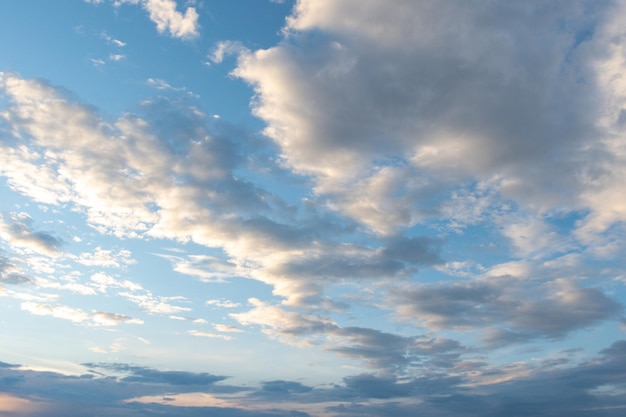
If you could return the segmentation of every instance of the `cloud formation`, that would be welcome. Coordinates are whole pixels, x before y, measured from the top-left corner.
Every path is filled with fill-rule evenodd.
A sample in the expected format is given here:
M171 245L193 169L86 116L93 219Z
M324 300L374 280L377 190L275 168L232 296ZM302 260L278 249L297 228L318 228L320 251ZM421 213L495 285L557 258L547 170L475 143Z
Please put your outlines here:
M159 33L166 33L175 38L189 39L197 37L199 34L198 13L195 7L187 7L183 14L177 10L177 4L175 0L114 0L114 5L118 6L125 3L132 4L140 4L148 13L150 19L156 26ZM117 46L124 46L116 42L115 42Z
M273 27L260 39L228 40L273 16L253 13L254 25L248 25L245 16L225 30L219 19L232 5L210 6L191 0L88 0L114 6L110 24L127 25L123 4L148 17L162 35L195 41L181 43L153 33L150 47L135 33L117 28L124 42L103 32L97 40L108 51L88 54L99 75L71 84L79 90L84 80L110 86L132 86L113 103L86 104L63 87L10 72L0 73L0 174L9 207L0 214L0 294L7 317L0 330L12 336L6 355L47 337L63 328L73 352L24 353L32 368L0 362L0 413L70 416L88 412L102 416L163 414L234 417L497 416L617 416L624 411L624 301L626 233L626 85L623 74L626 63L626 2L621 0L483 1L394 0L297 0L279 35ZM240 126L214 115L240 113L241 96L228 88L247 83L253 95ZM199 9L215 22L215 36L201 37ZM104 62L124 60L120 47L133 59L104 72ZM140 67L157 50L161 67ZM66 361L98 357L80 366ZM130 95L138 104L118 103ZM93 91L76 91L96 101ZM95 14L99 8L81 4Z
M0 363L0 383L7 396L18 404L17 411L40 409L31 415L44 415L41 406L48 406L48 415L61 415L61 409L69 416L82 415L86 406L105 417L118 415L123 409L127 416L156 411L188 416L209 414L227 417L255 416L311 416L305 410L312 406L324 407L324 415L339 416L399 415L474 416L486 415L495 417L507 413L548 417L558 415L564 411L576 416L602 415L608 417L620 416L625 405L619 394L623 389L625 341L617 341L594 358L584 362L564 361L559 364L542 363L534 368L528 366L525 377L503 383L491 383L480 385L467 385L465 377L434 373L418 377L400 379L390 376L359 374L346 377L342 382L328 387L313 387L295 381L281 380L261 381L257 386L247 387L223 385L224 377L204 372L166 371L122 363L84 363L86 374L74 376L28 370L6 363ZM235 401L246 406L235 406ZM68 407L73 400L74 408Z

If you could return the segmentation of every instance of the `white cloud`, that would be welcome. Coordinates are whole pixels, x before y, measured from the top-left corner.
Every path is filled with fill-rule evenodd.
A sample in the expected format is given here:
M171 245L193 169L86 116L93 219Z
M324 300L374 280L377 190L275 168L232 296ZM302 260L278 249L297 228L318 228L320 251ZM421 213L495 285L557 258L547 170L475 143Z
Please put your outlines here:
M143 321L123 315L114 313L94 311L92 314L88 313L83 310L61 305L42 304L29 301L21 303L21 309L35 315L48 316L71 321L75 323L82 323L93 326L115 326L121 323L134 324L143 324Z
M118 54L109 54L109 60L114 61L118 61L122 60L126 58L126 55Z
M203 282L225 282L230 278L240 275L241 273L236 264L217 257L205 255L190 255L185 258L175 256L160 254L159 256L168 260L174 265L174 270L182 274L199 277Z
M212 63L221 63L226 56L233 55L238 56L242 54L249 53L249 49L244 46L241 42L227 40L218 42L209 55L208 54L209 65Z
M221 308L236 308L241 306L241 304L240 303L236 303L228 300L207 300L205 305L215 306Z
M148 12L150 20L156 24L159 33L168 32L172 37L185 39L197 37L199 34L198 14L195 7L188 7L183 14L177 10L177 4L175 0L115 0L113 4L117 7L124 3L133 4L141 4L144 9Z
M134 303L149 313L154 314L172 314L191 310L190 308L178 306L170 303L170 301L183 300L185 299L182 297L161 297L152 295L149 291L143 294L139 294L124 292L120 292L119 295Z
M128 250L124 249L120 250L116 253L111 250L103 249L100 247L96 247L93 252L85 252L80 254L74 261L80 264L88 266L94 266L110 268L120 268L137 263L132 257L132 253Z
M191 330L187 333L193 336L199 337L216 338L222 339L225 340L232 340L232 337L225 335L215 333L207 332L203 332L195 330Z
M118 280L106 274L100 272L92 275L91 280L96 288L101 292L106 292L112 288L116 288L123 289L131 291L139 291L143 289L142 286L129 280Z

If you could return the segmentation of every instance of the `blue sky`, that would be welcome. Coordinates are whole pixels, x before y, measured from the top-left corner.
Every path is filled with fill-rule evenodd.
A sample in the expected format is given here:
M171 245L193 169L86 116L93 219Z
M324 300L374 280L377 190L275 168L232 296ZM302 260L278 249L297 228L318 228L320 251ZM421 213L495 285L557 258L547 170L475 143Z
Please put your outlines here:
M560 1L308 0L286 1L254 0L27 0L0 3L0 408L0 416L143 416L154 415L246 417L485 416L622 416L626 407L625 270L626 108L626 1Z

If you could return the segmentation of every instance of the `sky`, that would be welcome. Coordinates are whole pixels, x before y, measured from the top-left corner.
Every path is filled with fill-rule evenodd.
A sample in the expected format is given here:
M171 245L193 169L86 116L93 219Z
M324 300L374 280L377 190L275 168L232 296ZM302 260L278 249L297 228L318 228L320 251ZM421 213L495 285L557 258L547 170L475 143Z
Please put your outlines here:
M623 416L626 410L626 65L626 0L235 0L19 0L0 3L0 416L378 417Z

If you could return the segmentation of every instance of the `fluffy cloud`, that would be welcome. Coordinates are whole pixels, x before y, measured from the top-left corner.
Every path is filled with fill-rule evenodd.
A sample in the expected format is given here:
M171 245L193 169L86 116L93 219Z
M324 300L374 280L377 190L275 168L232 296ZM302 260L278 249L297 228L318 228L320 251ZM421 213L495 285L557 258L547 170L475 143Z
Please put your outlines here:
M348 214L379 233L392 233L402 226L411 226L440 211L441 199L478 182L534 210L561 208L591 209L584 229L601 231L621 218L623 201L616 190L620 183L623 136L599 125L609 111L618 119L622 87L613 75L623 59L623 49L613 45L623 31L617 24L624 10L591 1L527 2L523 5L491 0L477 7L466 2L402 1L391 7L383 1L298 1L285 29L286 39L275 47L241 55L235 74L256 88L255 113L267 123L266 134L280 146L285 163L300 172L315 176L317 193L331 197L329 206ZM617 157L613 164L607 154Z
M148 12L150 20L155 23L159 33L169 33L172 37L185 39L198 37L199 33L198 13L195 7L187 7L184 13L177 11L177 4L175 0L114 0L114 5L118 6L125 3L132 4L139 4ZM97 0L96 4L102 2ZM119 46L124 46L119 44L115 44Z
M21 269L15 262L5 257L0 255L0 284L18 284L31 283L34 281L23 273Z
M92 253L81 253L74 261L82 265L112 268L118 268L136 263L137 262L133 259L130 251L124 249L115 253L111 250L103 249L100 247L96 247Z
M0 213L0 237L12 245L24 248L31 251L48 256L55 257L62 255L60 249L64 243L61 240L46 232L36 232L32 230L32 219L27 213L12 213L8 222Z
M144 118L127 114L113 121L103 120L93 109L74 102L59 90L40 81L25 80L11 74L4 74L2 84L13 104L4 113L5 120L12 126L20 147L4 146L4 174L12 188L39 202L56 205L68 203L85 214L89 223L100 232L123 237L152 237L195 242L205 246L221 248L226 255L221 258L195 256L186 261L172 259L181 272L194 274L212 280L238 275L259 280L274 287L274 292L291 303L317 305L326 286L338 281L407 276L424 266L440 263L437 240L417 237L388 237L367 245L341 241L355 230L340 217L327 215L313 203L297 212L275 195L233 174L244 161L236 142L224 136L211 134L207 117L192 104L184 101L169 101L162 98L143 101ZM76 261L89 266L120 266L132 262L128 253L97 248L93 254L81 254ZM26 174L36 172L36 178Z
M565 361L559 364L542 363L533 368L527 367L525 377L504 383L467 384L466 376L432 373L412 378L361 374L345 377L341 383L323 387L308 386L296 381L278 380L261 381L256 387L242 387L222 385L225 377L205 372L167 371L121 363L85 364L90 373L78 376L63 375L51 372L38 372L0 362L0 383L5 394L17 407L14 414L31 411L28 415L68 416L83 415L85 410L96 410L101 416L140 415L157 412L188 417L208 414L225 417L260 416L265 417L308 416L302 409L311 410L311 415L322 415L359 417L384 415L405 416L419 415L476 417L485 415L495 417L507 413L548 417L561 415L564 411L574 416L602 415L608 417L619 417L623 411L624 355L626 351L626 341L617 341L591 360L581 362Z

